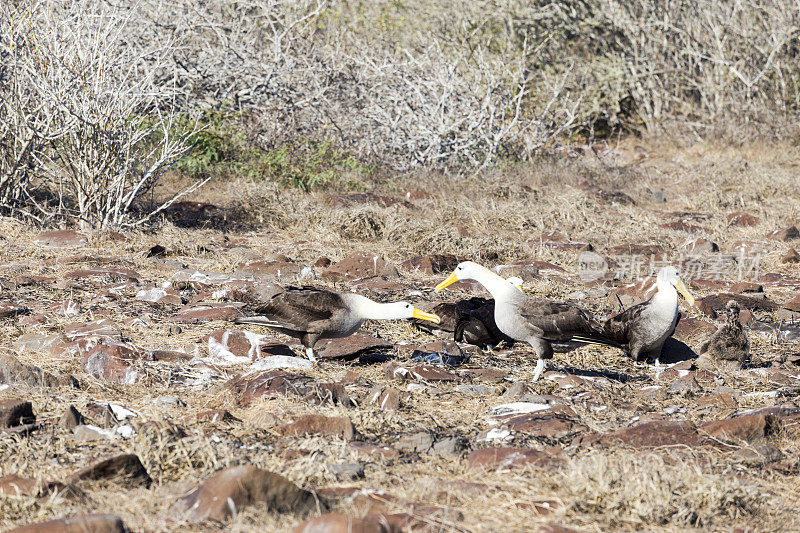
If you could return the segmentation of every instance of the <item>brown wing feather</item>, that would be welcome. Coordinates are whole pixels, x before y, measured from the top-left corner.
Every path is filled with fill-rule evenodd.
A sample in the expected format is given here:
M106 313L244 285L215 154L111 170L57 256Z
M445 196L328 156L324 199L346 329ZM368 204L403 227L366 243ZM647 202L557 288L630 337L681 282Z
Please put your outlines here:
M305 286L301 288L290 287L274 296L266 303L254 309L254 313L268 318L286 329L301 332L315 332L319 328L317 323L330 319L333 314L346 306L340 295L334 292L309 286Z
M623 344L627 344L630 342L632 326L639 318L646 307L648 302L644 302L633 306L618 314L608 319L603 325L602 330L604 335L614 341Z
M565 303L530 299L520 306L518 310L521 317L529 327L535 328L543 339L554 341L568 341L577 338L591 339L604 344L609 344L609 340L602 335L599 324L587 312L576 306Z

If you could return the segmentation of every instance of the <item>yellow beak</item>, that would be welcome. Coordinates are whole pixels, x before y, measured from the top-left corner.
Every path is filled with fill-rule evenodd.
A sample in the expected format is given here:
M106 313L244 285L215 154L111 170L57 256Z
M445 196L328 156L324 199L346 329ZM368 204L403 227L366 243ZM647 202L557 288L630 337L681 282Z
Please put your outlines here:
M425 320L433 322L437 324L441 322L441 320L439 316L435 314L425 312L418 309L414 307L412 317L418 319Z
M457 281L459 281L454 271L448 278L437 285L434 289L436 293L440 292Z
M684 283L683 280L679 279L675 286L678 292L686 299L690 306L694 306L695 302L695 298L693 297Z

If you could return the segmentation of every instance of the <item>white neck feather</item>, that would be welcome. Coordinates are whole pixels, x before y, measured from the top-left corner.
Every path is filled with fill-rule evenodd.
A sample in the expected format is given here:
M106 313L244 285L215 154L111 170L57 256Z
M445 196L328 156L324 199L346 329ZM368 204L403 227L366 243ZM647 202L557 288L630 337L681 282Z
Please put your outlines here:
M341 295L345 297L350 309L354 312L361 318L365 320L384 320L402 318L397 316L396 309L389 304L379 303L360 295L354 294Z
M495 300L499 302L510 300L513 296L523 294L515 285L493 272L483 267L481 267L473 272L472 279L482 284L492 295Z
M674 286L666 280L658 279L657 282L657 292L653 298L653 303L659 308L668 313L677 311L678 305L678 293Z

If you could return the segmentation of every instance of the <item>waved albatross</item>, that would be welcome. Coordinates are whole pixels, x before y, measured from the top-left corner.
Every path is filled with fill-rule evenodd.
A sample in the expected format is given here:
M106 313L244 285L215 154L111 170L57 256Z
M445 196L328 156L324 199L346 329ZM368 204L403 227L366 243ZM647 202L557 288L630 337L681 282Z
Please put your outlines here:
M471 279L480 283L493 295L495 302L494 316L496 325L502 333L513 339L529 343L533 348L538 358L533 380L538 380L545 366L544 360L553 357L552 342L569 342L601 344L620 347L618 344L606 338L600 331L600 324L583 310L576 306L570 304L532 298L524 294L519 287L482 266L470 261L460 263L448 278L436 286L435 291L439 292L459 280Z
M255 316L237 318L233 322L241 324L258 324L300 339L306 350L307 357L312 361L316 361L314 346L318 340L326 338L340 338L349 336L356 332L366 319L380 320L414 318L431 321L437 323L441 320L437 315L421 311L408 302L379 303L360 295L349 293L342 294L327 290L310 286L300 287L289 287L271 297L269 301L254 309Z
M633 306L619 314L608 319L603 326L605 336L627 347L630 357L636 361L648 356L654 359L655 365L659 367L659 360L664 343L674 332L679 319L678 306L678 291L693 307L694 299L683 282L677 269L671 265L659 269L656 281L657 292L647 301Z

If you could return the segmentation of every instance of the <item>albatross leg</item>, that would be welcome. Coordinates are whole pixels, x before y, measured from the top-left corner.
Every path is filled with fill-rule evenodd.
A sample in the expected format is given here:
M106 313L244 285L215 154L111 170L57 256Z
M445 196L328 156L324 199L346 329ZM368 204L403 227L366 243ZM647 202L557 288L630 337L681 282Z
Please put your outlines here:
M306 348L306 355L310 361L314 362L315 364L317 361L317 359L312 348L308 347L310 348Z
M533 381L535 382L539 379L541 374L544 369L545 365L544 359L539 358L537 361L534 373Z

